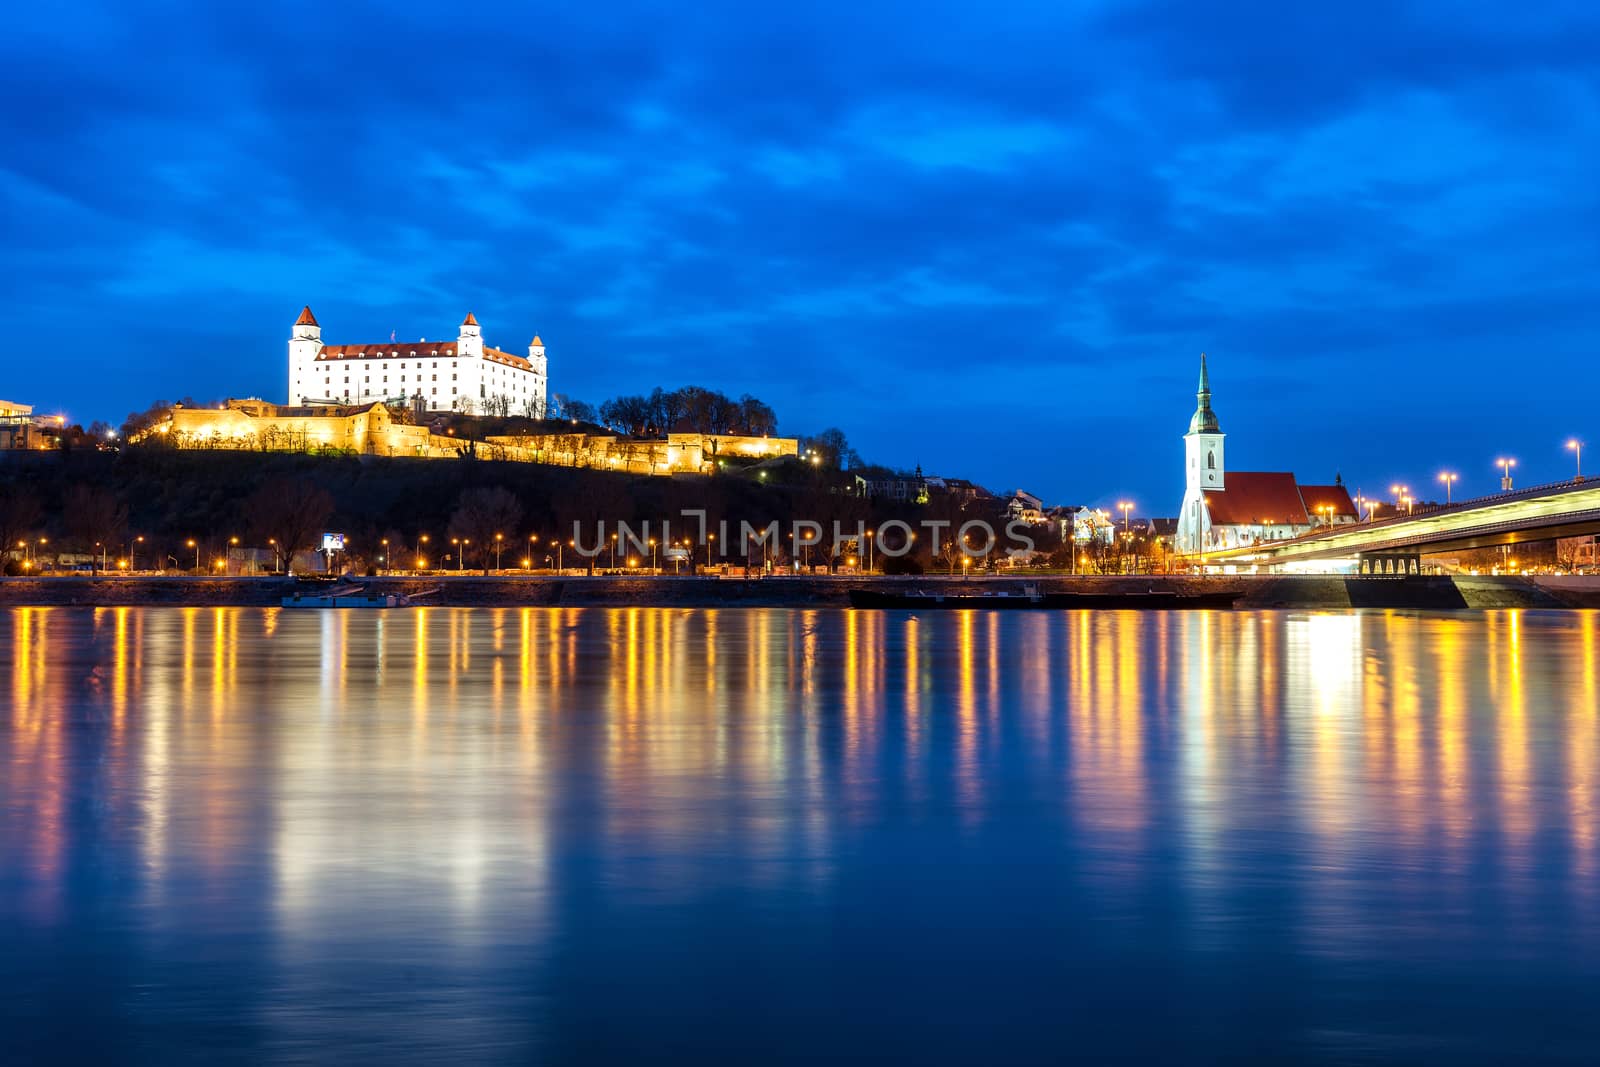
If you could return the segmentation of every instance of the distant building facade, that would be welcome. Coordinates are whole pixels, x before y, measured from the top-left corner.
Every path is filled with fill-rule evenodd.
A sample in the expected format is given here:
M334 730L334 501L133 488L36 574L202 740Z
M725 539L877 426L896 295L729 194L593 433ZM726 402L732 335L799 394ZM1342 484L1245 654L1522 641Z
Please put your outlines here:
M1189 555L1299 537L1321 526L1346 524L1359 521L1355 507L1344 485L1301 485L1291 472L1231 472L1226 470L1223 433L1212 409L1206 358L1202 353L1196 409L1185 437L1185 492L1176 527L1175 549Z
M59 445L60 418L35 415L31 405L0 400L0 451L23 450L40 450L54 448Z
M480 326L473 314L466 315L455 340L324 345L318 321L307 305L297 319L288 346L289 406L365 404L386 401L422 407L427 410L544 417L548 395L547 358L541 337L534 336L526 357L485 345Z

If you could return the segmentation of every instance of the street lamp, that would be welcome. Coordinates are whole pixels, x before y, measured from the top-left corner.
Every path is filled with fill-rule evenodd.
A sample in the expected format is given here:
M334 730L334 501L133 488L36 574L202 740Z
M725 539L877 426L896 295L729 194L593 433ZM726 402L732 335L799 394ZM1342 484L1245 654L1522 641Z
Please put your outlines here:
M649 544L652 554L652 571L658 570L657 555L657 542L655 538L649 538Z
M1447 507L1451 502L1451 490L1454 482L1460 478L1458 474L1450 472L1441 472L1438 477L1441 482L1446 485L1447 499Z
M867 542L867 561L866 570L870 574L873 568L873 544L874 530L867 530L865 535Z
M1124 521L1124 533L1128 532L1129 528L1129 515L1134 504L1128 501L1122 501L1117 504L1118 509L1122 510Z
M503 546L503 534L495 533L496 571L501 570L501 554Z
M388 548L389 542L387 538L383 538L380 542L382 549L382 566L386 574L388 569Z
M186 541L186 547L193 548L195 552L195 561L194 568L197 572L200 570L199 553L199 547L196 539L191 538Z
M1581 468L1581 451L1583 446L1582 442L1574 438L1568 441L1566 447L1570 450L1574 451L1576 463L1576 481L1582 481Z
M1497 465L1502 469L1502 478L1501 487L1503 491L1510 491L1513 487L1511 469L1515 467L1516 463L1516 459L1502 458L1496 461Z

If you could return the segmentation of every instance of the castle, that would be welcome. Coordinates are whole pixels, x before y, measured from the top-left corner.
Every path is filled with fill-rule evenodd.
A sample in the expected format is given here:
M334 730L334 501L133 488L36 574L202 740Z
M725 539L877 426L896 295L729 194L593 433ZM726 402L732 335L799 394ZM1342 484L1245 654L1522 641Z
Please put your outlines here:
M1302 536L1316 528L1357 522L1358 514L1344 485L1301 485L1291 472L1228 472L1224 460L1224 437L1212 407L1206 359L1202 352L1196 408L1185 436L1185 491L1175 536L1175 550L1188 555Z
M547 394L547 363L543 341L535 335L525 357L485 345L477 318L469 311L454 341L427 341L324 345L319 324L308 305L296 321L288 346L290 407L310 404L359 405L380 402L400 403L425 410L545 417Z

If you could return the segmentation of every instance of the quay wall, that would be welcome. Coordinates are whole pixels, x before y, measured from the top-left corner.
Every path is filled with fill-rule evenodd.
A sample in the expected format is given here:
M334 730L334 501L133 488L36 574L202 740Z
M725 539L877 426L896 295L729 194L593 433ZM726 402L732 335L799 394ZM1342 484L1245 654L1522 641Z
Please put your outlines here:
M973 593L1005 589L1018 594L1029 583L1044 591L1144 591L1156 587L1189 590L1240 589L1240 608L1327 610L1365 608L1427 610L1467 610L1505 608L1600 608L1600 577L1344 577L1340 576L1132 577L949 578L932 576L910 578L874 576L733 578L646 576L464 576L455 577L389 577L357 580L370 591L414 594L434 590L425 602L442 606L488 606L845 607L852 587ZM275 577L70 577L0 578L0 606L274 606L293 591L316 592L318 587Z

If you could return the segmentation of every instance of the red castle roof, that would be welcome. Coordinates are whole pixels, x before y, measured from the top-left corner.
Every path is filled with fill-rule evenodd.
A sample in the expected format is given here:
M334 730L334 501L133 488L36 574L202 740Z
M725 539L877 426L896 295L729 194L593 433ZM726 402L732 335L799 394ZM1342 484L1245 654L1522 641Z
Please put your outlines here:
M296 321L295 325L306 325L317 326L319 325L307 304Z

